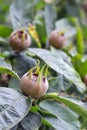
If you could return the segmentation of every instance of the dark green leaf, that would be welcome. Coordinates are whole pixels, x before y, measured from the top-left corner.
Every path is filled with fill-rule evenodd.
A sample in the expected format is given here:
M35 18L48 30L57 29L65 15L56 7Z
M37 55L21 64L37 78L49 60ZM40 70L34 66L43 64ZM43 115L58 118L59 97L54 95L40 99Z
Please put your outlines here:
M21 123L20 128L23 130L38 130L41 124L41 119L40 115L36 113L31 112L21 121L20 125ZM18 128L19 130L19 127Z
M33 12L32 7L33 5L32 0L15 0L12 4L10 8L10 15L13 27L15 28L13 29L17 29L21 27L22 27L22 28L27 26L27 24L32 22L32 18L33 14L32 16Z
M14 90L20 91L20 80L16 79L17 78L12 77L9 82L8 87L11 88L16 89Z
M56 14L54 5L49 5L51 4L45 6L45 20L47 32L48 37L49 35L54 28L55 28L55 26L54 22L55 24Z
M49 65L52 69L60 74L61 74L66 77L70 82L71 80L71 83L75 84L77 88L80 92L84 92L86 90L85 86L82 82L79 75L74 69L74 68L68 65L64 60L60 58L60 54L58 57L57 55L57 59L50 51L43 49L39 49L35 48L31 49L33 48L29 49L29 51L35 54L43 60L44 60L44 63L45 61L47 65L48 63L48 67Z
M78 116L70 110L67 108L56 102L52 101L51 101L47 100L49 101L44 101L40 103L40 107L55 115L57 118L52 117L47 115L43 116L46 121L50 123L52 127L56 128L56 130L66 130L64 129L71 130L80 130L80 124L78 120Z
M0 129L3 130L8 130L12 128L13 127L25 117L30 109L31 105L31 100L26 98L26 97L19 93L13 89L9 88L0 87Z
M11 75L18 79L20 79L20 78L12 69L11 65L8 63L7 64L3 58L0 58L0 73L6 73Z
M56 19L56 11L55 11L55 6L51 4L45 6L45 23L46 23L46 31L47 31L47 36L49 36L51 32L55 28L55 24L54 24L55 23L55 19ZM47 45L47 48L49 45ZM48 44L48 43L47 43Z
M59 75L56 77L50 78L49 81L49 86L50 86L48 90L50 92L60 92L62 89L64 91L70 88L72 84L70 81L66 80L66 79L63 75Z
M87 120L87 106L86 108L87 104L87 103L84 103L79 100L75 98L66 97L60 96L59 97L58 93L50 93L44 96L40 99L39 98L39 102L44 100L47 99L51 99L56 101L61 102L65 104L67 106L72 110L76 112L85 119Z
M64 59L64 63L65 62L71 66L72 68L71 59L70 58L64 51L56 49L55 48L51 46L51 50L52 54L56 57L55 58L59 57L58 58L60 57L63 61Z
M14 69L18 74L21 78L29 69L30 69L36 65L36 60L23 54L19 54L21 55L17 55L15 56L15 60L16 60L14 65Z

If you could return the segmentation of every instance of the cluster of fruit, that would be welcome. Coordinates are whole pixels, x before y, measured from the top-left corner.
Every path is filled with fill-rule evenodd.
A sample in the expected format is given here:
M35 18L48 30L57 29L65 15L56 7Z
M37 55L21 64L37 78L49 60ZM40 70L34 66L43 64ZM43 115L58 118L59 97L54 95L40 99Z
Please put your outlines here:
M40 68L40 65L37 67L35 67L30 70L26 74L25 73L21 79L21 81L20 85L21 89L26 96L31 96L33 98L38 98L45 94L47 92L49 84L48 86L48 81L46 77L46 75L45 77L42 71L43 70L43 66L41 70ZM20 52L28 48L31 44L31 37L29 33L26 31L21 29L16 31L15 32L14 30L10 36L10 44L13 50L17 52ZM56 30L54 30L54 32L53 30L49 36L48 40L50 45L51 45L58 49L62 48L64 46L65 38L64 33L61 33Z

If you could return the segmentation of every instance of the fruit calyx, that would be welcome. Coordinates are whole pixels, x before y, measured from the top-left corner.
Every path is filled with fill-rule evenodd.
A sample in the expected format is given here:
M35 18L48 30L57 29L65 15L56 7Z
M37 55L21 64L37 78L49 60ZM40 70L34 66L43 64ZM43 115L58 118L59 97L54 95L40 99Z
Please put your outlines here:
M50 35L48 39L49 43L49 44L58 49L59 49L63 48L66 40L65 33L64 31L53 30Z
M48 81L46 77L46 72L47 74L48 67L45 66L47 65L44 65L40 70L40 66L38 61L38 65L37 65L31 69L22 77L20 86L21 88L21 89L26 96L30 96L32 98L38 98L44 95L47 91L49 86ZM43 74L45 67L46 67L45 75L43 75Z
M30 46L31 42L31 39L28 33L22 29L14 31L13 31L11 35L10 36L10 44L12 48L12 49L19 52L26 49Z

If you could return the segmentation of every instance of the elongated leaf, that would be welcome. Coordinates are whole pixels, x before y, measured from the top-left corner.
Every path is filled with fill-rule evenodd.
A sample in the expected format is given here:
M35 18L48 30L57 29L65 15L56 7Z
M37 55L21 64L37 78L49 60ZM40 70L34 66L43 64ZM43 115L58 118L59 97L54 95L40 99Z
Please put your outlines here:
M44 101L40 103L40 107L53 114L58 118L51 117L47 115L43 115L43 116L47 122L49 122L51 125L52 126L55 128L57 129L55 130L66 130L64 129L71 130L80 130L80 124L78 120L78 115L74 113L64 106L63 106L58 103L54 101L51 101L48 100Z
M20 91L20 80L16 79L17 78L12 77L9 82L9 83L8 87L11 88L16 89L14 90Z
M36 65L36 60L23 54L19 54L21 55L16 55L15 58L16 59L15 63L13 67L16 72L17 72L20 77L24 76L22 75L24 74L30 69Z
M71 66L72 68L71 59L70 58L64 51L56 49L55 48L51 46L51 51L53 55L57 58L58 55L58 59L60 57L63 61L64 59L64 63L65 62Z
M20 79L20 78L12 69L11 65L8 63L6 63L4 59L0 57L0 73L6 73L11 75L18 79Z
M84 62L81 56L81 55L78 54L76 55L73 57L72 56L72 61L75 68L77 70L81 76L82 77L84 77L87 73L87 59L84 60Z
M49 36L51 32L55 27L55 23L54 25L56 17L56 13L54 5L50 5L50 3L48 6L48 3L45 7L45 18L46 28L47 36ZM48 47L49 46L48 43L49 45L48 41L46 46Z
M77 40L77 45L76 45L78 53L83 54L84 52L84 44L82 31L78 22L76 25L77 32L76 36Z
M64 91L70 88L72 84L71 83L71 82L66 79L63 75L59 75L56 77L50 78L49 81L49 86L50 86L48 90L50 92L60 92L62 89Z
M13 71L7 68L0 66L0 73L6 73L11 75L19 79L20 81L20 77Z
M9 88L0 87L0 129L3 130L8 130L12 128L13 127L25 117L29 110L31 106L31 102L30 98L29 100L24 96L13 89Z
M13 30L11 30L13 29L4 25L0 25L0 36L5 38L8 37L9 37L9 36Z
M49 5L51 4L45 6L45 20L47 32L48 37L49 35L54 28L55 28L55 26L54 22L55 24L56 14L54 5Z
M12 69L11 65L4 60L4 58L0 57L0 66L4 67L5 68Z
M74 69L75 68L73 68L67 64L64 60L60 58L60 56L55 57L50 51L43 49L39 49L35 48L32 49L32 48L28 50L35 54L43 60L45 61L43 62L47 62L45 63L49 65L47 66L49 66L54 70L59 73L63 75L74 84L78 87L77 88L80 92L84 92L86 90L85 86L82 82L79 75Z
M9 43L8 42L5 38L0 37L0 44L6 43L5 44L5 45Z
M10 15L12 23L14 29L18 29L18 28L22 27L22 28L27 26L28 23L32 21L32 7L33 3L32 5L32 0L15 0L12 4L10 8Z
M43 98L39 100L42 101L45 99L51 99L56 101L61 102L65 104L67 106L72 110L76 112L85 119L87 120L87 106L86 108L87 104L86 102L86 104L82 102L79 100L73 98L60 96L59 97L58 93L50 93L46 95L42 97Z
M21 130L19 129L26 130L38 130L41 124L41 119L40 115L36 113L30 112L21 122L20 124L22 125L19 125L18 129Z

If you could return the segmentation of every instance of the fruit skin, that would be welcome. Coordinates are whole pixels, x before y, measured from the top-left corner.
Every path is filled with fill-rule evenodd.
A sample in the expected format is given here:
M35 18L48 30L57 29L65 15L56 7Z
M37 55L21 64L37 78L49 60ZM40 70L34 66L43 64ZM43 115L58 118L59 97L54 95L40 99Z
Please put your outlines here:
M18 30L13 32L12 33L10 37L10 44L13 50L15 50L19 52L26 49L30 46L31 42L31 38L27 32L22 30Z
M21 80L20 87L23 92L26 96L30 96L32 98L38 98L44 95L47 91L49 86L47 78L44 77L44 75L42 79L39 83L37 80L38 78L38 74L34 74L34 72L29 79L29 73L26 73L22 78Z
M64 48L63 47L65 43L66 38L65 37L64 33L57 31L59 30L55 30L53 31L52 31L48 39L49 43L49 44L58 49Z

